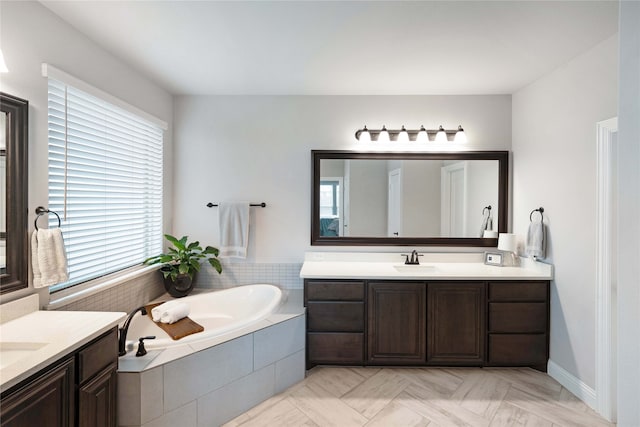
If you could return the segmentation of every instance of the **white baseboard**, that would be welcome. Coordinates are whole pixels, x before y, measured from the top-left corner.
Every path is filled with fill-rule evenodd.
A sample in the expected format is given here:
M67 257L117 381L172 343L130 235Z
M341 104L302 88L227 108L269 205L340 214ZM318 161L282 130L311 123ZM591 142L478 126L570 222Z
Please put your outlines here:
M596 410L597 402L595 390L549 359L547 367L547 374L557 381L565 388L593 409Z

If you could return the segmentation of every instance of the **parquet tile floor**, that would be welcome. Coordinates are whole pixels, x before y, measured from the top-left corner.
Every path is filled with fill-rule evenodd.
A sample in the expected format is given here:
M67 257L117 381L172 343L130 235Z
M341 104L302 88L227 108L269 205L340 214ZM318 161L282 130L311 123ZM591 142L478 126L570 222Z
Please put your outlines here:
M324 426L409 427L418 426L441 427L455 426L490 427L504 426L541 427L588 427L613 426L546 374L526 368L363 368L317 367L309 371L305 379L282 393L273 397L227 423L225 427L253 427Z

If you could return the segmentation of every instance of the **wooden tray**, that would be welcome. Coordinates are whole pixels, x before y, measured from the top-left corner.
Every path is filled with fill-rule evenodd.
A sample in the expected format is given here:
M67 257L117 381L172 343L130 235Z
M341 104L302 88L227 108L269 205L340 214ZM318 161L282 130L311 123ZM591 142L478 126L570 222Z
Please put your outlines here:
M173 340L178 340L186 336L204 331L204 327L190 319L188 316L172 324L168 324L160 322L153 322L159 327L165 331ZM153 321L151 310L164 302L156 303L145 306L149 318Z

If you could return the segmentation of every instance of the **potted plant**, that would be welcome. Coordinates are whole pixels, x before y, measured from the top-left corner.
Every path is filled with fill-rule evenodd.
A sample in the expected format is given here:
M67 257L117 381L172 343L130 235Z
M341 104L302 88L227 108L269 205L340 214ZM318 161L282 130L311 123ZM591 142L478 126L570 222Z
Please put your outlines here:
M220 274L222 270L221 264L217 257L220 251L216 248L209 245L203 250L198 241L189 243L187 235L179 239L166 233L164 236L172 245L167 252L147 259L143 262L148 265L159 264L164 264L160 270L164 277L164 284L165 288L170 295L174 297L185 297L193 288L193 283L195 275L200 269L201 262L205 260Z

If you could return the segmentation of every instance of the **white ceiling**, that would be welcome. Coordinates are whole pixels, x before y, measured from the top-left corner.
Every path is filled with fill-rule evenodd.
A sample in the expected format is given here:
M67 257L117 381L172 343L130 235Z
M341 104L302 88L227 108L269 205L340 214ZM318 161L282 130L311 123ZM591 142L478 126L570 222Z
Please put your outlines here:
M100 45L174 94L297 94L358 95L381 94L415 95L434 94L511 94L616 33L618 22L618 1L476 1L164 1L42 1L44 5Z

